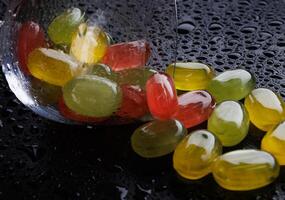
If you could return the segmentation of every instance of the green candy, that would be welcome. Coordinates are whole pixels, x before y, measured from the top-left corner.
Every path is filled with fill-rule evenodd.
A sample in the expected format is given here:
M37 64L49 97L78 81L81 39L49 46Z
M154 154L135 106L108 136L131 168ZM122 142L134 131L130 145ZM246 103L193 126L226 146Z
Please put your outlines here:
M128 69L117 72L117 82L121 85L127 84L130 85L137 85L141 87L141 88L145 88L146 83L150 76L157 72L156 71L151 69L145 68L134 68L132 69Z
M92 117L107 117L112 115L118 109L121 104L122 99L122 95L121 90L118 84L106 78L101 77L94 75L83 75L77 77L66 84L63 88L63 95L65 103L70 109L79 114Z
M51 40L56 44L66 45L70 45L72 40L72 36L73 32L75 32L80 24L84 21L84 14L80 9L76 8L72 8L67 10L60 15L55 18L51 23L48 28L48 34Z
M224 101L215 108L208 121L208 130L215 134L220 140L224 146L233 146L241 142L246 136L248 132L250 122L249 119L248 113L244 106L238 102L232 101Z
M221 102L227 100L233 100L237 101L242 99L246 97L254 88L256 83L255 84L255 79L250 73L245 70L239 69L235 69L237 70L232 70L224 72L212 79L209 84L207 88L207 89L214 97L217 102Z
M182 123L177 120L171 120L163 121L155 120L144 125L135 130L131 138L131 144L134 151L139 155L145 158L153 158L163 156L168 154L174 151L176 147L179 143L187 134L187 130Z

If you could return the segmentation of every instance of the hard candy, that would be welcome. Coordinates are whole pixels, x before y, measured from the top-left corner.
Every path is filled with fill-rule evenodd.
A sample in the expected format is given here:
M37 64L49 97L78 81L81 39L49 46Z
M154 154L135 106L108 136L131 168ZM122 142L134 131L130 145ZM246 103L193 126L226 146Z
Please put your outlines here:
M187 131L183 125L179 121L175 120L169 120L161 121L155 120L144 125L135 130L131 138L131 144L134 151L139 155L145 158L153 158L163 156L173 152L177 145L186 135Z
M68 108L78 114L91 117L98 117L96 118L108 117L115 113L121 105L122 97L121 90L119 86L114 82L108 79L94 75L83 75L75 78L68 82L63 88L63 93L64 101Z
M108 45L108 39L106 35L99 27L95 26L88 26L85 22L78 27L78 28L76 32L74 33L72 37L72 41L70 50L70 54L72 55L78 60L83 63L93 64L98 62L102 59L106 52Z
M180 96L178 98L179 109L178 110L174 117L178 120L183 123L186 128L190 128L202 123L208 119L216 105L215 101L214 100L211 95L207 92L202 90L196 90L198 91L194 91L183 94Z
M248 133L249 125L249 120L248 113L242 104L234 101L224 101L216 106L208 121L208 130L215 134L219 139L222 142L223 146L233 146L241 142L245 138Z
M30 53L28 60L28 67L31 74L35 77L48 83L59 86L63 86L67 82L77 75L81 73L82 69L81 64L77 62L74 58L60 51L54 50L53 49L39 48Z
M138 40L140 41L135 41L131 42L115 44L110 46L109 47L102 61L102 63L103 63L109 66L115 71L119 71L121 70L135 68L144 67L148 61L148 60L150 56L150 48L148 43L144 40Z
M212 79L209 84L207 88L207 89L214 97L217 102L219 102L227 100L233 100L237 101L242 99L244 98L254 89L255 85L255 79L250 73L245 70L239 69L235 69L237 70L232 70L224 72Z
M218 156L222 154L222 145L218 139L210 132L206 130L198 130L191 133L182 140L177 147L174 153L173 158L173 163L174 167L178 174L184 178L193 180L202 178L211 172L211 167L213 162Z
M212 170L214 178L219 185L224 188L230 190L239 191L243 191L256 189L267 185L271 183L278 177L280 168L278 163L273 156L266 152L257 150L237 150L225 154L219 157L213 164Z
M80 9L76 8L72 8L65 11L54 19L51 23L48 28L48 34L51 40L56 44L60 44L69 45L71 44L72 36L73 32L75 32L80 24L84 21L84 14Z
M99 64L94 64L90 66L87 66L87 69L88 67L90 71L89 74L96 75L98 76L107 78L111 80L115 80L117 79L117 75L114 73L113 72L110 68L110 67L104 64L97 63Z
M187 91L190 90L201 90L206 89L207 85L211 81L215 74L213 69L205 64L192 62L187 62L189 63L174 63L168 66L166 70L166 71L169 75L173 77L175 83L176 89Z
M30 21L23 23L20 28L18 33L17 48L17 53L19 64L20 67L23 72L27 74L30 74L27 64L28 60L28 55L35 49L41 47L45 47L46 45L45 36L44 32L40 26L37 23Z
M146 115L149 111L146 99L146 93L141 88L137 86L127 85L121 85L123 97L122 104L122 105L118 112L116 114L117 116L137 119Z
M148 80L146 86L146 90L148 106L152 115L156 118L159 119L169 119L173 117L176 113L178 110L178 100L175 87L172 79L169 75L161 73L159 73L152 75Z
M147 80L157 71L147 68L132 68L134 69L130 69L122 70L117 72L117 81L120 85L124 85L125 84L138 86L143 89L145 89L146 84Z
M284 152L285 144L285 121L284 121L279 124L273 129L267 132L267 134L263 137L261 145L261 149L265 151L269 152L275 156L275 157L278 161L280 165L285 165L285 150Z
M285 104L281 97L270 90L265 88L259 88L252 91L245 100L245 106L247 109L249 114L250 120L256 127L264 131L268 131L275 126L284 119L285 119Z

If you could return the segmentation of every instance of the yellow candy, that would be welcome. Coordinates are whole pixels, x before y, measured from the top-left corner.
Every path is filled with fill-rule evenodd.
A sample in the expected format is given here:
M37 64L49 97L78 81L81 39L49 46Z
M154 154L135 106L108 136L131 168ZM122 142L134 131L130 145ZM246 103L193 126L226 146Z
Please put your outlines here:
M205 176L211 172L212 163L222 152L222 145L219 141L213 134L206 130L197 130L186 137L180 142L175 151L173 158L173 163L174 167L178 174L187 179L191 179L193 180L201 178Z
M249 114L250 120L256 127L264 131L267 131L271 129L279 123L284 119L285 119L285 105L281 97L270 90L265 88L259 88L252 91L245 100L245 106Z
M261 149L271 153L275 156L278 161L280 165L285 165L285 121L284 121L278 125L273 129L268 132L267 133L262 140Z
M105 54L108 46L108 39L106 35L99 27L95 26L86 26L88 25L84 23L79 26L78 31L74 34L72 38L72 42L70 52L75 58L81 62L91 64L99 62Z
M242 191L251 190L259 188L267 185L274 181L278 177L280 169L279 165L275 158L270 154L266 152L257 150L237 150L225 154L221 156L213 163L212 172L215 179L218 184L222 187L229 190Z
M176 89L184 90L188 91L189 90L199 90L206 89L206 88L208 84L214 76L215 74L213 70L208 66L201 63L189 62L187 63L176 63L172 64L167 67L166 72L171 76L172 76L175 82Z
M67 82L77 75L81 73L82 69L81 64L75 60L75 59L61 51L57 51L52 49L40 48L35 50L29 55L28 60L28 66L29 70L33 76L48 83L59 86L63 86Z

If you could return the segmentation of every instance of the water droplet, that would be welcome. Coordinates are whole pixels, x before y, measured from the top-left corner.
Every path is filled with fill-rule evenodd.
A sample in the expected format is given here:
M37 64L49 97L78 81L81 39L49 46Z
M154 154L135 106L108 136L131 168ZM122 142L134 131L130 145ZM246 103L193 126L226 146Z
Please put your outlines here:
M224 27L220 24L218 23L211 23L208 28L210 31L215 31L220 30Z
M271 51L264 51L263 54L268 57L270 57L270 58L275 56L275 52Z
M128 192L128 190L126 188L118 186L116 186L116 187L121 194L120 195L120 199L122 200L126 200L127 198L126 199Z
M256 31L256 27L250 26L246 26L244 27L240 30L243 34L244 33L247 34L252 33Z
M261 44L252 44L248 46L246 46L247 51L248 50L256 50L260 48L261 46Z
M4 25L5 21L0 20L0 28Z
M267 39L272 37L273 35L270 33L265 31L261 31L260 33L259 31L259 36L264 39Z
M277 46L281 47L285 47L285 41L279 41L281 42L277 42Z
M241 54L237 52L232 52L234 53L230 53L228 56L228 58L233 59L238 59L241 55Z
M180 34L188 34L195 29L195 27L194 23L193 23L189 21L185 21L187 22L183 22L179 24L177 28L177 32Z
M279 26L283 24L283 22L279 20L274 20L270 22L269 21L269 26Z

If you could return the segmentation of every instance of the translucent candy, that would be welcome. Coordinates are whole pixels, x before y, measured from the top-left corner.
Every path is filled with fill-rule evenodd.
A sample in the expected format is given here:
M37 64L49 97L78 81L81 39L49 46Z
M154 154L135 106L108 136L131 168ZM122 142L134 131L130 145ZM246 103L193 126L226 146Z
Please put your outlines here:
M187 91L188 90L201 90L206 89L206 88L208 84L214 76L215 74L213 69L206 65L201 63L189 62L187 63L177 63L172 64L167 67L166 71L169 75L173 77L175 83L176 89Z
M195 91L194 91L186 93L178 97L178 101L179 107L178 111L175 115L174 118L175 118L182 122L186 128L190 128L195 126L207 120L210 116L212 112L216 105L215 101L209 93L205 91L199 90Z
M261 147L262 150L269 152L275 156L275 157L278 161L280 165L285 165L285 122L284 120L283 122L279 124L273 129L267 132L267 133L262 140Z
M96 75L102 77L108 78L108 79L116 81L115 80L117 79L117 75L114 73L112 71L107 65L102 64L98 63L99 64L95 64L91 66L85 66L90 70L89 74Z
M146 98L146 93L141 88L137 86L127 85L123 85L122 87L121 85L123 97L122 104L122 105L118 112L116 114L117 116L137 119L146 115L149 111Z
M175 87L172 79L169 75L161 73L156 73L149 78L147 82L146 87L147 100L150 111L153 116L158 119L170 119L175 115L178 110L178 100Z
M252 91L245 100L245 107L247 108L251 122L258 128L264 131L268 131L271 129L284 119L285 119L285 104L281 97L270 90L265 88L259 88Z
M35 49L41 47L46 47L45 35L44 32L38 24L34 22L30 21L25 23L24 23L19 30L18 34L17 49L17 54L19 63L21 70L25 73L30 74L27 64L28 60L28 55Z
M122 96L121 90L117 83L105 78L94 75L82 75L84 76L79 76L72 80L67 83L63 88L63 93L64 101L68 108L78 114L91 117L98 117L96 118L108 117L115 113L121 105Z
M237 70L232 70L224 72L212 79L207 88L207 89L214 97L217 103L218 102L219 102L227 100L233 100L237 101L242 99L244 98L254 89L255 85L255 78L248 72L244 70L240 69L235 69Z
M60 15L55 18L51 23L48 28L48 34L50 38L55 44L59 44L70 45L72 40L72 34L76 31L78 27L84 20L84 13L82 13L80 9L76 8L72 8L67 10Z
M261 151L257 150L237 150L225 154L219 157L213 164L212 172L215 179L218 184L222 187L229 190L239 191L243 191L256 189L267 185L271 183L278 177L280 168L278 163L273 156L266 152Z
M73 78L74 76L79 75L82 71L82 65L79 63L72 57L60 51L53 50L53 49L40 48L35 50L29 55L28 62L28 67L31 74L35 77L48 83L59 86L63 86L67 82Z
M109 47L102 61L102 63L103 63L111 67L113 71L118 71L126 69L136 68L143 67L145 66L150 56L150 48L148 43L144 40L138 40L140 41L135 41L131 42L116 44Z
M222 154L222 145L220 142L213 134L206 130L198 130L191 133L182 140L177 147L174 153L173 159L173 163L174 167L178 174L187 179L193 179L191 180L199 179L205 176L211 172L211 167L213 162L218 156Z
M208 130L215 134L219 139L222 142L223 146L233 146L241 142L245 138L248 133L249 125L249 120L248 113L242 104L234 101L225 101L217 105L213 112L208 121Z
M93 64L99 62L105 54L108 46L108 39L106 35L99 27L95 26L88 26L87 24L83 23L78 28L77 32L73 34L70 52L76 59L83 63Z
M155 120L144 125L135 130L135 131L131 138L131 142L133 150L139 155L146 158L153 158L163 156L173 152L177 145L186 135L187 131L183 125L179 121L175 120L171 120L161 121Z

